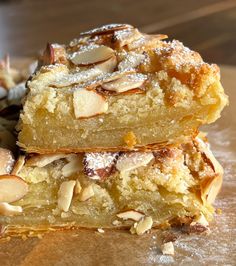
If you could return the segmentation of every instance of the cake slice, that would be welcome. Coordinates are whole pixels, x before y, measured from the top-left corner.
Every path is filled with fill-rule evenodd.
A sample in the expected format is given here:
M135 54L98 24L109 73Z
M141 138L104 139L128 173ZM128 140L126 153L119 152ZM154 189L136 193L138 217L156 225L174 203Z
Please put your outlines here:
M204 228L213 217L214 209L212 205L221 186L223 170L212 154L207 143L198 138L188 143L182 144L177 147L164 148L150 152L110 152L94 153L33 155L20 156L15 164L10 152L2 149L0 153L1 159L0 194L0 223L4 228L6 234L18 234L31 231L37 233L51 229L84 227L89 228L131 228L132 233L143 234L145 228L157 227L161 228L179 224L189 224L193 226L204 221Z
M28 82L28 92L18 126L19 134L19 146L29 153L60 153L106 151L125 151L133 149L142 151L185 142L196 136L200 125L212 123L219 117L223 108L227 103L227 98L221 85L218 66L205 63L197 52L192 51L178 41L165 41L166 35L149 35L141 33L135 28L129 25L119 24L111 24L81 34L79 38L72 41L67 45L48 44L43 56L39 63L38 69Z

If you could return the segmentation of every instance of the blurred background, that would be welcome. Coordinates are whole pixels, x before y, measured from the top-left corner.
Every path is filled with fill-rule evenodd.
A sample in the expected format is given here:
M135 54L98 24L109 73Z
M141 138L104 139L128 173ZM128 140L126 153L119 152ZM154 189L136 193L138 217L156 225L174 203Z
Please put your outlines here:
M7 53L15 57L31 57L37 55L38 51L45 47L46 42L52 42L65 43L78 36L80 31L84 31L94 27L109 23L127 23L132 24L138 27L143 31L149 33L163 33L168 35L172 39L180 39L184 44L201 53L205 60L222 64L236 65L236 0L121 0L99 0L95 1L89 0L84 1L80 0L0 0L0 57Z

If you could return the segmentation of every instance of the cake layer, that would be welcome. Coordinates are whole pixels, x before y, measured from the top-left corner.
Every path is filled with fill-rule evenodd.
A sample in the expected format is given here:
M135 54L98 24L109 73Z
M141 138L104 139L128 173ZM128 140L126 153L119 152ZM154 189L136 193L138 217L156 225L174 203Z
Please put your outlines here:
M19 146L28 152L44 153L61 152L112 151L123 151L131 149L144 150L148 145L157 147L179 143L186 142L189 137L194 137L200 125L214 122L220 115L222 109L227 103L227 98L221 85L219 70L216 65L210 65L204 62L199 54L187 48L181 43L177 41L163 41L164 35L149 35L141 33L130 25L110 25L83 34L68 45L48 45L37 71L27 83L29 90L25 100L20 122L18 126L19 134Z
M0 202L0 224L6 226L6 233L17 233L25 231L34 231L47 230L54 228L70 228L75 227L98 228L111 228L130 227L136 222L148 218L154 227L163 227L178 223L183 224L188 224L200 217L204 217L206 221L212 221L214 210L212 204L221 186L223 172L221 167L210 151L208 145L197 137L193 142L181 145L174 148L165 148L151 152L134 152L62 154L21 156L11 171L11 175L1 175L0 180L0 191L8 191L1 195ZM9 174L12 161L7 167Z

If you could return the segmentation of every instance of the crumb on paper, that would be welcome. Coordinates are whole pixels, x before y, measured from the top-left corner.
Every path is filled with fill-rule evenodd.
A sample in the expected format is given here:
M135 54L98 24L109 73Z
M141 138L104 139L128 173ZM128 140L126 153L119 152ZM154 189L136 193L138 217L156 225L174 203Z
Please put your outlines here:
M216 214L221 215L222 213L222 209L218 208L216 210Z
M102 228L98 228L97 231L100 233L105 233L105 232Z
M161 247L162 253L165 255L174 255L174 246L172 241L164 243Z

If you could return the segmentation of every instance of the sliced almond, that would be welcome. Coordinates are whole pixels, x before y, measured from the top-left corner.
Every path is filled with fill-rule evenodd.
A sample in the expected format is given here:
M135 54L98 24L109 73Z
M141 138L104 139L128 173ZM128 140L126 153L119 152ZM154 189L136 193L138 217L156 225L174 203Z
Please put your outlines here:
M142 166L146 166L154 157L152 152L127 152L120 155L120 156L117 161L116 166L117 170L121 171L119 172L129 171L137 168Z
M161 34L155 35L151 35L143 34L142 38L137 39L132 42L127 43L127 47L129 51L137 49L141 49L143 50L148 49L157 48L157 46L161 39L162 40L168 38L168 36L166 35Z
M169 241L171 242L168 242L164 243L161 247L162 253L165 255L174 255L174 247L173 242Z
M25 163L25 155L20 155L15 163L13 168L11 172L11 175L18 175L18 174L21 170Z
M103 96L92 90L88 90L83 88L79 88L75 91L74 92L73 97L73 101L75 117L78 118L85 118L90 117L104 113L108 110L108 104Z
M50 44L48 43L42 57L41 62L42 65L48 65L58 63L66 63L67 61L66 57L66 53L65 49L62 45L56 44Z
M65 87L69 86L86 82L90 81L102 74L103 74L102 70L98 68L95 67L90 69L78 72L79 73L70 74L66 74L64 75L60 78L52 82L50 85L55 86L59 88L61 87Z
M101 152L99 153L85 153L83 162L84 166L84 171L86 175L92 179L104 180L111 175L112 172L119 155L119 153L105 152Z
M221 174L218 174L212 178L211 177L207 182L203 182L201 185L201 197L204 202L205 200L210 204L214 203L215 200L222 186L222 184L223 178Z
M70 181L64 181L60 186L60 188L58 192L58 208L66 212L68 211L72 200L74 188L76 183L76 181L72 180Z
M146 57L144 54L139 54L132 52L130 53L128 53L125 57L118 65L118 70L123 71L131 70L134 69L144 61Z
M216 159L211 151L209 147L209 144L205 142L200 138L197 137L195 140L195 142L199 151L203 154L204 154L207 160L207 163L209 163L215 173L218 173L223 175L223 169L222 167Z
M21 206L17 206L11 205L5 202L0 202L0 215L8 216L12 216L22 213L22 208Z
M24 180L17 176L11 175L1 175L0 178L0 202L5 202L9 203L14 202L21 199L22 198L27 194L28 190L28 185Z
M142 235L146 232L152 228L153 222L152 218L148 216L147 217L141 218L141 220L137 223L134 224L133 228L131 228L131 232L136 233L138 235Z
M9 174L11 171L13 167L15 161L12 152L9 150L4 148L0 148L0 175Z
M76 65L80 65L85 66L93 64L96 64L107 60L114 56L114 50L109 47L102 45L100 46L96 45L95 45L90 47L91 46L86 47L86 49L76 52L71 56L71 61Z
M118 93L124 92L130 90L137 88L143 85L143 84L147 78L147 76L142 74L140 74L136 73L138 74L133 74L125 75L118 79L113 81L102 84L102 88L109 91L114 91Z
M129 211L122 212L117 214L116 216L121 219L125 220L129 220L138 221L145 216L144 215L144 214L140 212L133 210L127 210Z
M28 159L26 163L27 166L40 167L40 168L45 166L55 161L60 159L65 158L69 155L67 154L46 154L44 155L35 155Z
M115 55L112 56L112 57L105 61L96 65L95 68L96 68L100 70L104 73L112 73L115 69L117 65L117 59Z
M62 174L64 177L68 177L76 173L77 173L83 169L82 160L81 156L74 154L70 159L68 163L67 164L63 166L62 170Z
M126 24L109 24L107 25L101 26L101 27L90 30L90 31L83 32L79 35L85 36L86 35L94 36L97 35L110 34L114 32L115 31L123 30L124 29L133 28L133 26Z
M115 46L119 48L121 48L126 45L133 42L138 39L142 38L143 35L136 29L128 28L130 29L121 30L123 31L118 31L114 33L114 38Z
M83 202L88 200L89 199L94 196L94 191L92 185L90 185L88 186L83 188L79 196L79 200Z

